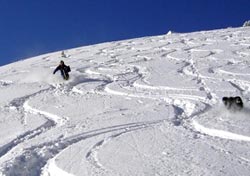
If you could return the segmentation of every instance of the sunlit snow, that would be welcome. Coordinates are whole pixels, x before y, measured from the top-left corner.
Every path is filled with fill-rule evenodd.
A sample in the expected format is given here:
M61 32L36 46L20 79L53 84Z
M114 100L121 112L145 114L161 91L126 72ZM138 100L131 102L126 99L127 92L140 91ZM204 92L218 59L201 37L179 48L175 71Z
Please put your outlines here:
M1 175L13 176L17 175L32 176L40 175L45 176L97 176L101 175L114 176L151 175L206 176L248 176L250 172L250 107L248 103L250 98L250 27L179 34L170 32L166 35L113 42L66 50L63 58L60 51L39 56L0 67L0 171ZM221 102L222 96L241 96L244 103L244 108L241 112L231 113L224 108ZM69 81L64 81L59 73L53 76L53 71L59 63L62 59L71 68Z

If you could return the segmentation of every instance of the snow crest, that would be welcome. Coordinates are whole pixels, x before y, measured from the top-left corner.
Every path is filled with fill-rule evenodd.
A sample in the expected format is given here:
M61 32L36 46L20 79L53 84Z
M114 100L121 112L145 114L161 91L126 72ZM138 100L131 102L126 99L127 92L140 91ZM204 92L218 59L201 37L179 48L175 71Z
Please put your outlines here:
M186 34L179 34L170 32L166 35L133 39L77 48L61 52L51 53L8 65L0 68L0 128L0 174L8 176L19 175L68 176L125 175L249 175L250 165L250 155L249 151L250 133L249 103L250 97L249 39L250 28L231 28L213 31L205 31ZM241 96L245 105L241 112L229 113L223 106L220 99L225 96ZM63 80L59 72L54 75L53 71L61 60L71 67L70 77L68 81Z

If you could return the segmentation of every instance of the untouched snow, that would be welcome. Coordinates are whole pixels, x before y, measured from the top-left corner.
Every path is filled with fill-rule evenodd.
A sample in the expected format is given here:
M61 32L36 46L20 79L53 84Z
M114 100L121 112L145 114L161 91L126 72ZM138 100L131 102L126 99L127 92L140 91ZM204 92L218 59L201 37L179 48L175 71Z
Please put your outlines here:
M17 62L0 68L0 129L0 175L13 176L17 175L32 176L40 175L45 176L82 176L111 175L109 176L153 175L230 176L240 175L248 176L250 172L250 108L249 104L250 94L250 28L233 28L220 30L199 32L186 34L169 33L163 36L149 37L101 44L73 49L65 51L66 58L61 57L61 52L52 53ZM237 96L242 96L245 106L242 112L231 114L224 109L221 103L222 96ZM59 73L53 76L53 70L62 59L71 67L70 79L64 82Z

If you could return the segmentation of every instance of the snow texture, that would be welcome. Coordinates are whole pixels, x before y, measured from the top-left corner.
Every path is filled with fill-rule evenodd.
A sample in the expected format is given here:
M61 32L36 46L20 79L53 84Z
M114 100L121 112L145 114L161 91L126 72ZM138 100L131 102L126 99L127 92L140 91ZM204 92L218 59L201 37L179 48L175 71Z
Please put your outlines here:
M230 28L226 29L182 34L169 32L165 35L112 42L67 50L51 53L21 61L0 67L0 175L13 176L99 176L106 175L113 176L150 175L207 176L248 176L250 169L250 109L249 105L250 93L250 28ZM242 111L230 114L223 105L220 99L225 96L241 96L245 105ZM64 60L65 64L71 67L70 77L68 81L63 80L59 72L53 76L53 71L60 61Z

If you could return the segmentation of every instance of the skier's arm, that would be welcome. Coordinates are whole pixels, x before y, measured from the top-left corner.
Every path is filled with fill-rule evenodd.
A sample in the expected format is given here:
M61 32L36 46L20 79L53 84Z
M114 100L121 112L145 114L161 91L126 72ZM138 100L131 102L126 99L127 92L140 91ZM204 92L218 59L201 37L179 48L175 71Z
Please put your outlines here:
M60 68L60 66L59 66L54 70L53 74L55 74Z

